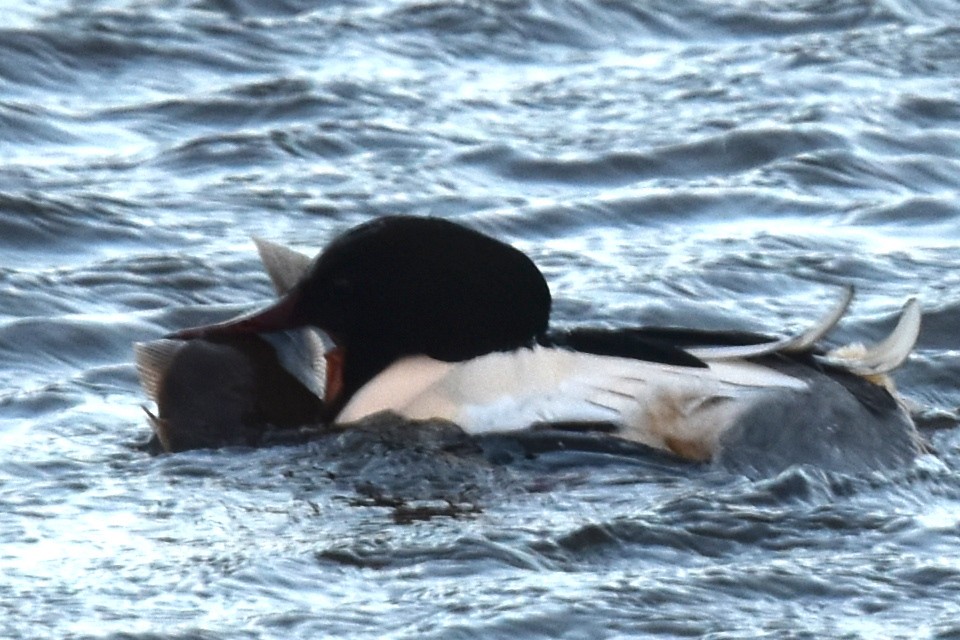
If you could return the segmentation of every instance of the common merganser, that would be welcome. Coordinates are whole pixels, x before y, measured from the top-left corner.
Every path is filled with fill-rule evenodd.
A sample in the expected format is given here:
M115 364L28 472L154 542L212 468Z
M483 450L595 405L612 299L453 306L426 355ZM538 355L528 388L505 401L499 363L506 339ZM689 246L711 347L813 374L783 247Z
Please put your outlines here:
M778 340L757 334L666 328L548 330L551 295L542 274L528 257L509 245L444 219L401 216L376 219L337 237L316 259L258 240L261 255L281 298L266 309L221 323L177 331L169 339L137 346L138 362L144 385L160 408L153 426L182 423L213 395L245 410L200 422L214 436L234 421L286 425L315 421L348 426L386 410L409 420L445 419L476 435L544 429L594 432L640 444L691 461L721 460L732 466L751 466L757 456L838 468L887 466L911 459L922 449L913 421L886 375L908 357L919 331L920 311L915 299L908 302L892 335L876 346L825 353L816 345L844 315L853 294L850 289L823 319L803 334ZM219 386L202 371L231 360L233 382ZM277 338L303 343L298 350L316 353L293 364ZM331 349L318 347L312 329L319 329L335 346ZM166 449L191 448L190 437L171 447L168 434ZM199 447L218 441L204 436ZM249 409L282 405L288 409Z
M209 338L289 330L311 325L323 331L337 347L328 354L327 392L324 398L329 416L333 418L346 401L370 379L400 357L420 354L444 361L462 361L488 353L516 349L547 329L551 303L550 289L538 268L524 253L509 245L445 219L390 215L358 226L332 241L277 303L264 310L222 323L177 331L171 336L178 339ZM271 261L270 271L290 270L281 259Z

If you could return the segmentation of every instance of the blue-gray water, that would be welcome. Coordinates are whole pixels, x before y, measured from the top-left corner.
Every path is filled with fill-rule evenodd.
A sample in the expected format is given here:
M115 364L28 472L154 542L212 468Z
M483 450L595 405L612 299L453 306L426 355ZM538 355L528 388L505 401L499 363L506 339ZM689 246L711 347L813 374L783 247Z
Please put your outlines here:
M230 450L150 457L135 448L147 435L130 344L271 295L248 236L259 235L312 252L350 225L387 213L441 214L506 239L532 254L552 282L558 321L739 327L778 333L804 326L849 282L859 296L834 340L874 340L888 330L904 298L918 294L927 314L918 350L896 377L904 394L949 425L960 400L960 6L950 0L429 0L188 0L7 2L0 10L0 638L295 638L960 637L960 434L948 428L932 435L936 452L901 470L858 477L799 467L767 479L635 462L560 456L497 466L470 454L388 446L361 438L255 451ZM403 509L446 509L449 500L460 514L404 521Z

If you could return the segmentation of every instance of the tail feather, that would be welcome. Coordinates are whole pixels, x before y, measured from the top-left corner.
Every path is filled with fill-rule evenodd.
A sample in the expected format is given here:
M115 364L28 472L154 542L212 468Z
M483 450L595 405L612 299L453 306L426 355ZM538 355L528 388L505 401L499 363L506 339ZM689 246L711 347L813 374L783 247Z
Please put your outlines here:
M163 382L176 355L185 343L179 340L161 339L148 342L139 342L134 344L134 350L137 373L143 388L152 401L158 402Z

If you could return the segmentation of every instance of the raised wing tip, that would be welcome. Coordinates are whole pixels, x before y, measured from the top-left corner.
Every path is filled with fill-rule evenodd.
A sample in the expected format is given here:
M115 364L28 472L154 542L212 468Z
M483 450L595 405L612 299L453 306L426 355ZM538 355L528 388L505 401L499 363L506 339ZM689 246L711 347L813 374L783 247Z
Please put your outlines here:
M838 323L849 308L856 292L852 285L846 285L839 299L832 309L816 324L799 336L787 347L782 351L796 353L808 350L829 333Z
M756 357L778 353L798 353L808 350L831 331L847 311L853 299L855 291L851 284L844 287L841 295L830 311L809 328L800 334L765 343L738 346L702 347L686 349L688 353L704 360L720 360Z
M290 248L256 236L251 236L263 264L271 280L278 295L283 296L300 280L311 264L311 257Z
M922 312L920 303L915 297L911 297L905 303L896 326L885 339L874 345L853 350L849 347L841 347L824 356L818 358L822 363L842 368L862 376L870 376L886 374L896 369L908 358L914 347L918 338L922 322Z

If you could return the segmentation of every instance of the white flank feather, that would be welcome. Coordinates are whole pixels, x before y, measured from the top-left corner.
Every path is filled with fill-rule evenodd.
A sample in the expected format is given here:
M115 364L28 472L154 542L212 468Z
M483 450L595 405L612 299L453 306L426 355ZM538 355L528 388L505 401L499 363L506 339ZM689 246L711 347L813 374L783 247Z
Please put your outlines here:
M356 393L335 421L346 424L381 411L391 411L412 420L436 418L450 420L472 434L515 431L546 423L583 422L611 423L618 426L617 436L677 453L678 441L690 446L691 457L706 459L712 454L721 434L735 422L736 418L769 392L807 389L805 382L754 363L738 361L712 363L709 368L685 367L539 347L511 352L498 352L460 363L441 362L422 356L401 359L379 374Z

